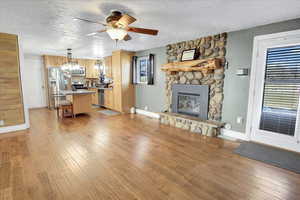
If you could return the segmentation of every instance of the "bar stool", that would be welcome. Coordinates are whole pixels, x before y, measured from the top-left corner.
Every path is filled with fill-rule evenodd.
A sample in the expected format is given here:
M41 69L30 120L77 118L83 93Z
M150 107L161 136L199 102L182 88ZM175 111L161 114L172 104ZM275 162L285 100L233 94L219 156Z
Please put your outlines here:
M60 115L60 109L62 113L62 118L70 116L74 117L73 110L73 106L71 102L67 100L62 100L58 102L57 109L57 116L59 119Z

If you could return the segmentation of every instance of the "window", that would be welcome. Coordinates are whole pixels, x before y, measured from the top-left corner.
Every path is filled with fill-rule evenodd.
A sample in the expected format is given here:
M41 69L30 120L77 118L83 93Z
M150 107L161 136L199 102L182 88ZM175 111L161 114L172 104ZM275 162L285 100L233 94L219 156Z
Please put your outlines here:
M260 121L260 129L279 133L292 136L295 134L295 127L297 114L300 83L300 45L294 46L275 48L269 48L267 51L266 65L264 89L263 100L262 113Z
M134 56L133 59L133 83L136 84L144 84L153 85L154 83L154 56L155 55L151 54L148 56L138 57Z
M137 59L138 64L137 67L137 83L142 83L147 84L148 82L148 78L147 74L148 70L149 58L147 57L141 57Z

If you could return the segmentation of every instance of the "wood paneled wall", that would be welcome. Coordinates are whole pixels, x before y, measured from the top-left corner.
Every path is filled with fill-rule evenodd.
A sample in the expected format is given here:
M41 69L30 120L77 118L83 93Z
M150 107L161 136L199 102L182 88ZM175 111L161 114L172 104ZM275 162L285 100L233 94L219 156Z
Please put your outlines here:
M0 120L4 120L4 125L0 126L3 127L17 125L25 123L24 112L23 100L22 95L22 90L20 78L19 48L18 40L18 36L4 33L0 33Z

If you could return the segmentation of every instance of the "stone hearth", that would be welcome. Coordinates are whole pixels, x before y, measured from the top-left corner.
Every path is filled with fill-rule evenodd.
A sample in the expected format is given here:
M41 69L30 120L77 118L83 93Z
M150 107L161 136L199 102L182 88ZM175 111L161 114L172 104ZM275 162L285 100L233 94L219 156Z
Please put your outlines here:
M174 126L178 128L183 128L181 129L192 131L190 132L201 134L207 136L215 136L219 135L220 131L220 130L224 125L225 124L220 122L207 120L202 120L198 118L179 114L175 113L160 113L160 123L167 125Z

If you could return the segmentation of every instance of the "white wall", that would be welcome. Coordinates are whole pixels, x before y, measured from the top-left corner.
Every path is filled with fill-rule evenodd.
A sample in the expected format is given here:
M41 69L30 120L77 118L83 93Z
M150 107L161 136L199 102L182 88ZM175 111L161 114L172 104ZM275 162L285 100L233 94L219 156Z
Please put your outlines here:
M29 109L30 108L35 108L46 107L46 96L44 76L43 64L43 60L41 56L31 55L26 55L24 56L25 60L25 64L23 77L24 83L24 85L23 90L24 88L26 94L25 98L27 99Z

